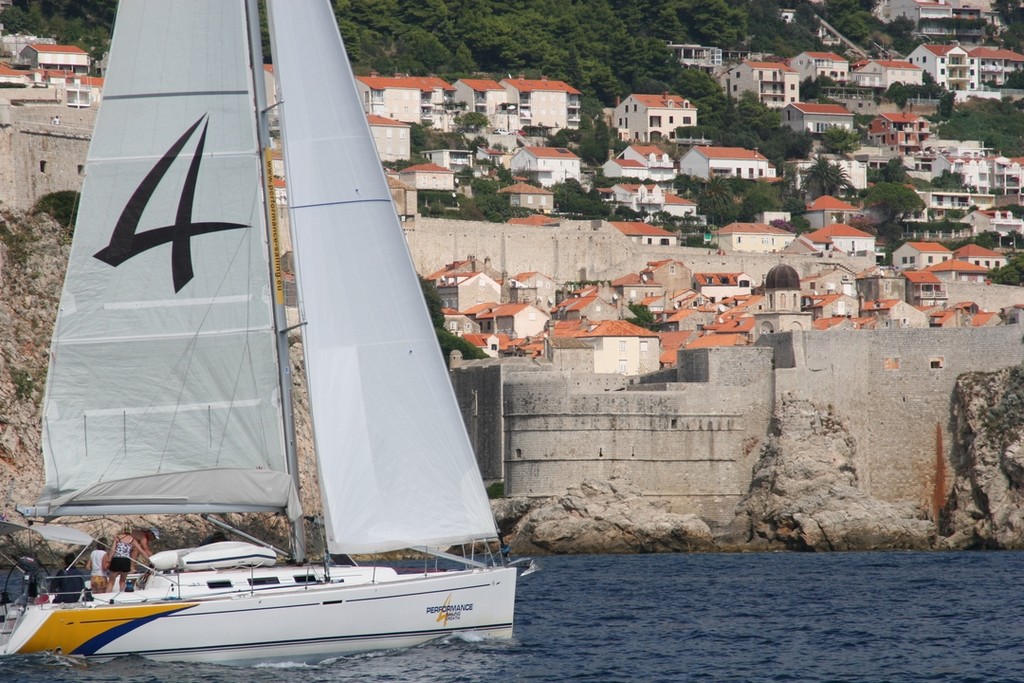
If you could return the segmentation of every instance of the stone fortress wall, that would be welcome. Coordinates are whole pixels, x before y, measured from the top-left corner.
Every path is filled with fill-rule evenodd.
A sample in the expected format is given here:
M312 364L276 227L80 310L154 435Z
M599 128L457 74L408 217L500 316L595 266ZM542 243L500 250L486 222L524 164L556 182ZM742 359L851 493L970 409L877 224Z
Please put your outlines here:
M1024 361L1020 326L1002 326L976 329L914 329L869 331L791 332L762 336L755 346L681 351L679 368L640 378L557 371L539 362L477 361L459 366L452 377L486 479L504 479L508 496L556 496L587 478L626 477L677 512L695 513L714 525L731 521L735 506L748 489L760 441L769 433L774 406L784 394L834 407L856 440L858 481L864 491L882 500L913 503L928 509L936 483L936 451L940 448L948 472L952 439L949 434L950 398L960 373L995 369Z
M96 115L96 108L76 109L54 101L22 99L13 103L9 100L0 99L0 206L21 210L29 210L41 196L57 191L80 190L84 175L84 167ZM32 89L10 91L21 98L32 94ZM59 117L60 123L55 125L53 117Z

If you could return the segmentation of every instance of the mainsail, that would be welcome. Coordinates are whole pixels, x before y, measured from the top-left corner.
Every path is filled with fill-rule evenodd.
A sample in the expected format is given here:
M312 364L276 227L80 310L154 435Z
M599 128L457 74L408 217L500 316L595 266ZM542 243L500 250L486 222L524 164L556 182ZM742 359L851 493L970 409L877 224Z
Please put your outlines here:
M286 464L267 243L254 98L254 79L245 0L210 2L200 0L120 2L104 95L87 161L81 204L51 352L42 431L47 482L33 515L226 511L300 509ZM167 69L168 55L175 56L175 68Z
M331 552L355 553L423 546L440 546L496 536L493 518L395 210L360 102L354 79L330 6L321 0L269 0L277 80L280 87L286 178L303 322L303 340L324 508Z

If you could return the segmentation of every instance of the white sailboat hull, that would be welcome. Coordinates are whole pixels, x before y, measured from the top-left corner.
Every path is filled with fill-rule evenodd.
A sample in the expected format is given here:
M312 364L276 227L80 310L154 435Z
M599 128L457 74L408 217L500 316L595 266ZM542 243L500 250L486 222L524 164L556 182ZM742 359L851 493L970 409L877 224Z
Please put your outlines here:
M332 571L331 582L222 591L218 595L189 599L190 589L182 584L171 592L163 580L155 587L133 593L104 594L86 603L29 605L5 635L4 654L51 652L100 660L133 655L164 661L204 662L237 665L271 662L316 662L351 653L413 646L455 634L475 634L487 638L508 639L512 635L516 568L504 567L403 575L386 568L358 567ZM180 576L202 585L247 576L259 583L283 572L305 574L308 569L296 567L186 573ZM166 596L179 591L183 598Z

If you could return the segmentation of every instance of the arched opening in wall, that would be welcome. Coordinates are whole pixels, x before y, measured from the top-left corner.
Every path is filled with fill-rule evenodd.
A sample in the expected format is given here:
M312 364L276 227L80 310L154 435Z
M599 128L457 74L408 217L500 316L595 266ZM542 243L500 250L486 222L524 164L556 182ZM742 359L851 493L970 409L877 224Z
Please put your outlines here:
M772 324L766 321L762 323L760 331L761 334L773 334L775 330Z
M40 160L39 165L40 174L41 173L46 173L47 161L45 160Z

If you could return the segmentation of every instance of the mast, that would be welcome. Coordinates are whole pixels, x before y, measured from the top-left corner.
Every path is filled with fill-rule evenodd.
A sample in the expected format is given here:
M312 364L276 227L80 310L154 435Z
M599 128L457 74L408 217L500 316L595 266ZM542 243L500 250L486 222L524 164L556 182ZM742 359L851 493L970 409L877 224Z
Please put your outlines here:
M297 494L300 489L300 481L291 390L292 381L288 341L288 329L283 287L279 246L279 225L273 185L269 115L263 72L262 46L259 10L259 0L246 0L249 37L259 143L263 156L262 172L265 197L264 205L269 240L271 279L274 301L273 310L277 341L278 364L280 376L281 404L287 465ZM291 522L290 546L293 560L300 563L306 560L306 547L303 517L299 516Z

